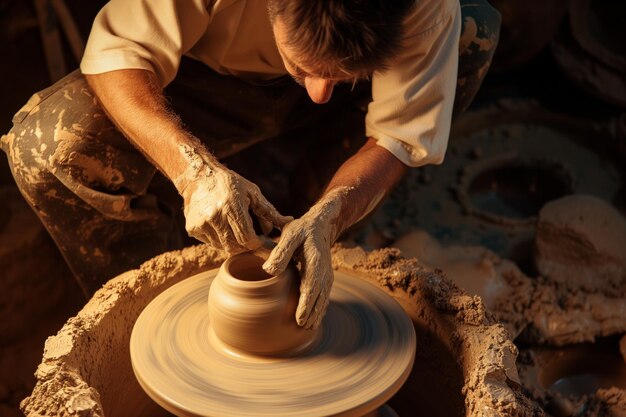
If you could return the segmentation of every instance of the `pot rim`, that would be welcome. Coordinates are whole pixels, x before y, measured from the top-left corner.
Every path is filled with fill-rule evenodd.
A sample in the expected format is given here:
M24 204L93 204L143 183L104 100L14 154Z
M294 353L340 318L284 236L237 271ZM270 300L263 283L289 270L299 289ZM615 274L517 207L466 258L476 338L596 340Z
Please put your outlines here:
M235 277L231 272L231 266L233 262L237 262L244 258L254 257L255 258L263 259L263 257L253 251L248 251L231 256L223 263L221 268L225 273L221 276L231 284L235 284L249 288L257 288L273 284L278 281L281 274L277 275L272 275L266 273L270 277L258 280L246 280Z

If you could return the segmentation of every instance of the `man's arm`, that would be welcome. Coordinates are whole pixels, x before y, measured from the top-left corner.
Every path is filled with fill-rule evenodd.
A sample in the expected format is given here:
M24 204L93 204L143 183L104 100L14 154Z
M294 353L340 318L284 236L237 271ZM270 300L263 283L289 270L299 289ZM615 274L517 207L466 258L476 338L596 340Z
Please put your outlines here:
M180 177L188 165L180 151L181 144L193 145L197 140L184 130L177 116L171 111L163 94L158 80L155 74L149 71L140 69L124 69L93 75L85 75L88 84L96 95L108 116L123 134L162 172L171 180Z
M184 129L177 115L171 110L163 93L156 75L149 71L140 69L126 69L85 76L89 85L96 95L109 117L125 136L172 181L184 199L187 230L191 236L232 253L258 247L262 243L254 231L249 209L264 223L280 228L292 218L281 215L262 195L258 187L224 166L191 134Z
M263 267L268 273L277 274L284 270L294 254L300 258L302 280L300 288L300 298L296 314L296 319L299 325L309 328L316 328L320 323L326 310L333 281L330 247L343 231L361 219L377 206L385 195L402 177L408 168L387 150L377 145L375 139L369 139L361 149L341 166L334 176L321 199L302 217L288 224L284 229L280 240Z
M334 175L326 190L325 195L337 188L345 188L346 192L343 195L342 210L337 221L337 235L333 237L333 241L348 228L360 220L373 210L388 192L403 176L406 172L408 167L387 150L377 145L375 139L370 138L358 152L344 163Z
M387 71L375 71L372 77L372 100L369 104L366 119L366 136L373 138L358 153L339 169L322 199L301 218L288 225L284 230L279 243L264 266L267 271L273 273L281 271L294 253L300 259L302 280L300 300L296 314L298 324L314 328L320 323L328 304L332 280L330 246L341 232L367 214L399 178L406 169L402 164L413 167L442 162L448 139L457 78L458 50L461 22L460 6L457 0L415 2L404 22L405 29L403 46Z

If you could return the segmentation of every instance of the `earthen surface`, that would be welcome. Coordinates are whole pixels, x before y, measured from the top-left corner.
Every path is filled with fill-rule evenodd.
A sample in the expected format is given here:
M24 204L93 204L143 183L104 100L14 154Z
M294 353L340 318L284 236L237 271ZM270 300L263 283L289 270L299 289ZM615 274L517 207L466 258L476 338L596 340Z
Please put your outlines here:
M601 279L599 274L594 277L594 289L582 288L569 282L578 282L576 276L570 281L557 280L543 276L528 277L513 262L501 258L487 248L478 246L443 245L425 232L417 230L408 233L392 244L406 257L414 257L423 265L439 270L469 294L479 296L500 323L504 325L512 339L535 344L563 345L593 341L597 338L626 332L626 303L623 296L615 293L614 281ZM553 263L565 269L562 259L553 258Z
M623 296L612 297L601 294L577 290L570 290L545 278L539 277L531 297L532 301L526 313L531 320L526 330L521 336L521 340L536 344L564 345L589 341L593 341L598 337L620 334L626 330L626 303Z

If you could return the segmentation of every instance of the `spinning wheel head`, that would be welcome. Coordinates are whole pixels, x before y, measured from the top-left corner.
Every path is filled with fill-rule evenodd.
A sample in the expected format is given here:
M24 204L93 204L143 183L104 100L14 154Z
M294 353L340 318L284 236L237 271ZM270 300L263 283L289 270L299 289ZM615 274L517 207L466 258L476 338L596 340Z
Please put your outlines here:
M281 279L290 284L260 291L263 296L248 298L248 309L273 307L266 322L256 322L261 331L250 324L235 323L243 331L231 339L220 332L220 315L228 306L229 296L216 298L215 288L220 286L219 270L212 270L191 277L171 287L155 298L139 316L131 335L130 350L133 369L140 384L152 399L169 411L180 416L343 416L363 416L385 403L402 385L410 373L415 353L415 335L412 322L396 302L376 286L337 270L326 317L316 334L297 327L294 316L294 283L299 279ZM243 282L247 285L256 283L262 288L276 278L261 275ZM287 343L281 339L280 329L287 329ZM273 329L269 338L260 337L266 329ZM222 305L220 312L215 313L214 300ZM246 331L254 332L253 336L244 336ZM239 274L239 270L231 268L231 273ZM241 286L236 281L235 294ZM252 320L257 320L260 314L254 314Z

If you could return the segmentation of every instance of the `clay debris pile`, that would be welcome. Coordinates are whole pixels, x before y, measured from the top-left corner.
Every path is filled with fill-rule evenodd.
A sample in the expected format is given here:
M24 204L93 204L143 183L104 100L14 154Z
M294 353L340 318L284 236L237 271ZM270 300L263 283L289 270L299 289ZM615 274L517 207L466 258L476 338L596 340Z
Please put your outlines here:
M593 348L593 342L607 337L625 334L626 328L626 221L616 209L604 200L589 195L573 195L550 202L543 207L538 215L535 242L535 261L540 276L531 278L522 273L514 263L502 259L486 248L478 246L443 245L423 231L412 231L394 243L404 256L417 258L421 264L440 270L468 293L478 295L507 329L512 339L532 348L525 349L519 365L523 371L522 383L526 393L556 416L578 415L593 416L621 414L595 414L591 410L622 410L626 408L626 375L613 381L622 385L599 390L593 394L564 397L550 390L550 386L540 382L535 374L542 371L550 361L537 359L544 346L568 347L585 342ZM619 343L619 350L626 351L626 334ZM613 345L612 359L618 349ZM553 411L561 408L572 411Z
M187 277L220 265L225 258L224 253L205 247L193 247L182 251L169 252L144 263L140 269L130 271L111 280L95 294L77 315L69 319L60 331L46 341L42 360L35 373L37 383L31 395L22 401L21 410L28 416L52 415L61 417L72 416L165 416L169 414L152 402L146 395L134 377L129 358L129 338L136 319L143 309L154 297L167 288Z
M485 305L506 328L512 340L524 329L528 321L525 312L528 308L534 288L533 282L521 272L515 263L501 258L487 248L479 246L443 245L423 230L414 230L399 239L392 245L399 249L404 257L415 258L424 265L435 270L440 270L457 285L469 294L480 296Z
M598 337L626 332L626 244L626 219L608 203L596 197L584 195L573 195L549 203L541 210L537 224L536 245L536 264L541 275L537 281L536 292L530 309L534 312L532 325L527 335L528 339L536 343L545 342L558 345L591 341Z
M618 297L626 295L626 221L615 208L603 200L592 196L573 195L546 204L540 212L537 226L536 253L536 263L540 274L570 289L581 289L591 292L597 292Z

